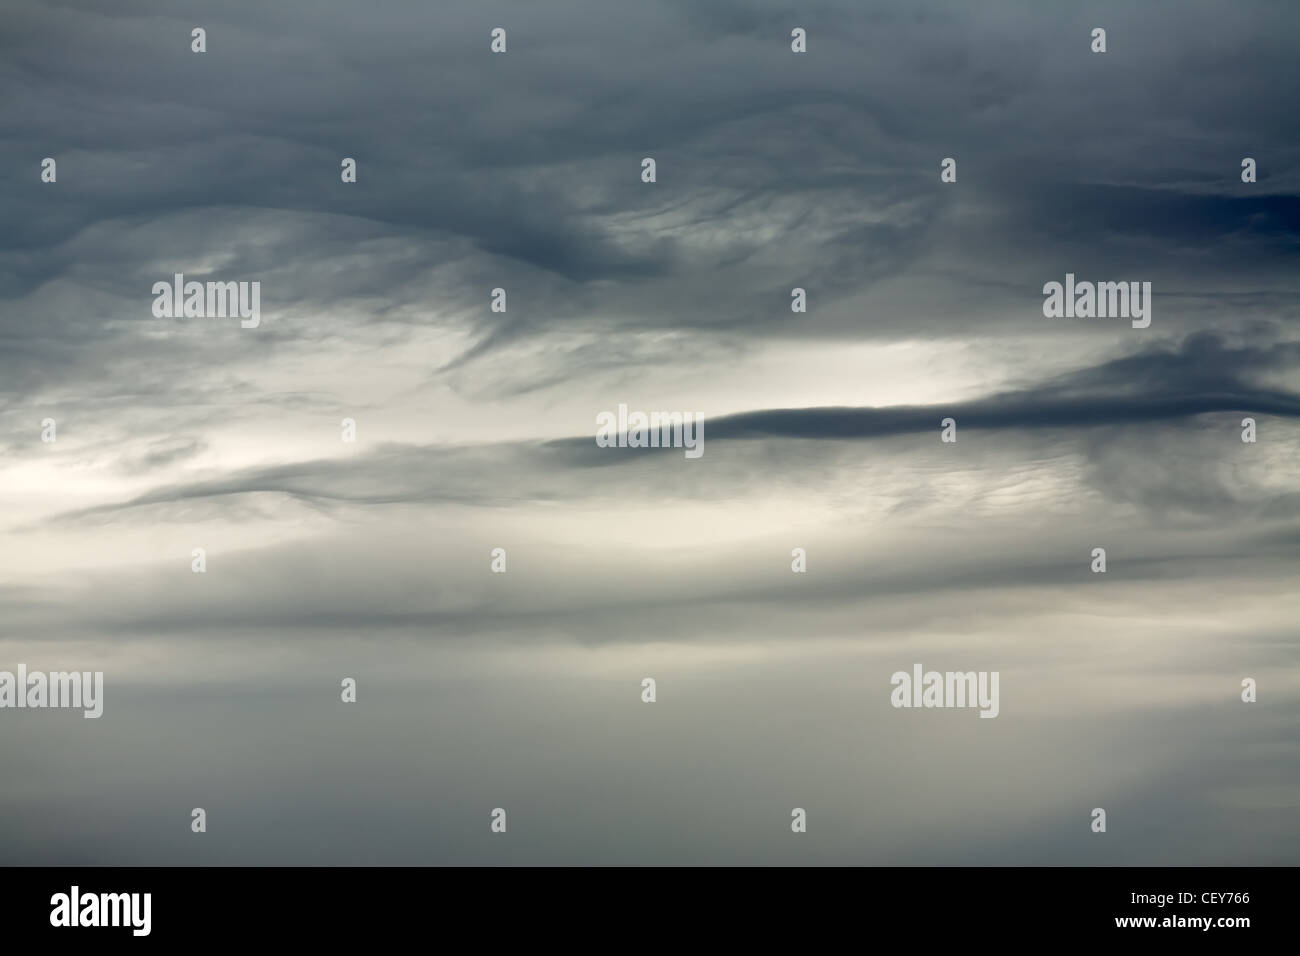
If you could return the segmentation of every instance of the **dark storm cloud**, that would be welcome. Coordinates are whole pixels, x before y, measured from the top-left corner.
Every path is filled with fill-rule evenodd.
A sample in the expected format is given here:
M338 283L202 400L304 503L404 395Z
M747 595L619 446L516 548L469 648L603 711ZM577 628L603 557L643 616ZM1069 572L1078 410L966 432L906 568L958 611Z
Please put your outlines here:
M1280 343L1269 348L1229 347L1213 334L1199 334L1189 337L1178 350L1155 347L1062 378L1051 384L971 402L921 408L883 409L789 409L748 412L708 422L709 439L774 436L848 439L935 430L941 417L953 416L960 427L976 429L1061 428L1180 419L1213 412L1232 411L1300 418L1300 394L1250 385L1246 380L1251 373L1294 367L1300 360L1300 343Z
M416 279L436 255L466 257L455 287L439 286L434 301L463 314L508 273L515 307L509 319L474 309L483 336L465 361L564 323L590 318L614 327L744 328L749 335L789 334L788 289L809 287L815 305L797 324L802 337L949 333L996 301L1031 321L1042 283L1071 270L1137 268L1158 279L1157 295L1177 292L1193 266L1199 285L1249 273L1257 290L1294 291L1297 153L1283 104L1295 81L1284 38L1297 13L1276 8L1246 28L1214 7L1183 9L1173 30L1162 12L1103 5L1090 13L1111 23L1112 47L1102 69L1081 38L1070 56L1047 56L1087 19L1057 12L919 4L912 10L822 4L793 14L781 4L653 5L611 19L599 4L458 7L410 3L369 14L347 3L316 4L308 16L260 3L232 3L215 10L146 2L106 14L97 4L65 3L33 8L10 3L1 53L22 91L1 112L4 153L15 170L6 188L15 208L0 256L0 294L14 299L57 279L95 285L147 322L147 282L110 229L73 240L93 223L138 224L131 256L179 270L203 258L201 240L178 257L177 229L203 234L211 214L231 220L216 240L233 256L220 275L278 273L265 292L270 303L388 298L380 319L429 293ZM61 342L96 340L108 371L141 341L134 329L107 331L95 307L70 317L49 304L4 309L10 383L25 368L25 381L101 374ZM874 301L869 322L851 297L890 276L933 276L926 254L964 249L948 279L948 306L930 312L899 293ZM254 230L263 210L344 217L242 244L238 219ZM370 234L408 236L414 253L356 267L346 247ZM790 18L807 19L815 54L800 64L787 51ZM1248 195L1236 174L1241 154L1259 155L1262 182ZM487 55L486 30L500 22L514 30L510 54ZM1151 116L1161 117L1161 156L1101 144L1151 142ZM33 174L41 154L60 158L60 184L50 188ZM344 154L362 163L356 188L339 189L336 167ZM210 53L190 54L187 30L201 20L210 33ZM938 159L959 157L960 186L939 186ZM654 154L662 164L659 184L638 182L640 156ZM988 280L1014 278L1008 297L989 297ZM1169 164L1181 171L1182 191L1168 188Z

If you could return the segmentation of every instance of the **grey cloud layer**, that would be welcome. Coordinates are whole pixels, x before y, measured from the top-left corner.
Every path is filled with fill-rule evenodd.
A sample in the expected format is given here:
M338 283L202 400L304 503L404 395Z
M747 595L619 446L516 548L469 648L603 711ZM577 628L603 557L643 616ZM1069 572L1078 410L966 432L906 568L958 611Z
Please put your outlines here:
M0 2L0 130L5 226L0 235L0 662L97 663L110 680L100 738L26 713L5 744L29 774L0 793L0 860L31 863L560 862L1293 863L1300 858L1296 588L1300 551L1300 158L1294 40L1300 8L1288 4L823 2L302 3ZM998 721L932 721L888 707L888 673L913 663L1003 670L1006 699ZM594 416L627 400L648 411L708 408L704 457L595 446ZM153 282L186 278L262 281L259 329L151 316ZM1153 324L1043 318L1041 288L1065 276L1153 282ZM193 850L168 829L201 799L221 825ZM506 803L514 820L509 850L474 838L484 808ZM812 808L807 844L780 841L794 805ZM1088 839L1087 811L1111 806L1117 839ZM363 704L341 715L340 675L359 675ZM661 680L654 709L636 697L646 673ZM1260 679L1260 704L1236 700L1245 675ZM809 29L809 54L789 53L791 26ZM1109 53L1088 53L1089 29L1108 28ZM509 29L509 53L487 52L493 26ZM508 574L487 572L492 547L509 550ZM42 157L58 158L58 183L37 181ZM342 417L359 419L358 443L338 442ZM1259 160L1259 183L1240 183L1241 157ZM189 52L191 27L208 29L208 54ZM341 157L358 159L358 183L339 183ZM939 183L939 160L957 158L958 183ZM657 158L658 183L639 182L641 157ZM790 574L792 548L808 549L809 573ZM1239 441L1242 417L1258 418L1259 442ZM1109 550L1107 575L1088 571L1095 546ZM958 445L937 440L946 416L958 420ZM790 312L792 287L808 289L809 312ZM190 574L190 549L203 546L210 570ZM495 286L509 291L505 315L487 309ZM58 420L59 442L40 441L44 417Z

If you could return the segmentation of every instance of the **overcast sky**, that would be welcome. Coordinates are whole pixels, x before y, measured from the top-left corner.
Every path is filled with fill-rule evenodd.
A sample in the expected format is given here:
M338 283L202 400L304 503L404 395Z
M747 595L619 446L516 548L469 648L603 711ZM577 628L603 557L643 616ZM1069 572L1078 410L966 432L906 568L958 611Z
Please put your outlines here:
M0 863L703 863L1300 864L1300 270L1300 77L1294 65L1300 6L1259 2L949 3L908 0L570 2L0 0L0 669L104 670L105 714L0 710ZM1001 714L891 708L890 674L925 668L1000 672ZM703 413L705 454L597 447L596 416L619 408ZM155 317L152 285L179 273L198 281L260 281L261 320ZM1152 321L1043 317L1044 283L1150 281ZM190 833L191 808L207 809L208 833ZM489 832L492 808L508 810L508 833ZM808 833L790 833L793 807L807 809ZM359 681L356 704L339 700L344 676ZM792 548L806 549L807 573L791 573ZM507 573L490 571L492 549L507 550Z

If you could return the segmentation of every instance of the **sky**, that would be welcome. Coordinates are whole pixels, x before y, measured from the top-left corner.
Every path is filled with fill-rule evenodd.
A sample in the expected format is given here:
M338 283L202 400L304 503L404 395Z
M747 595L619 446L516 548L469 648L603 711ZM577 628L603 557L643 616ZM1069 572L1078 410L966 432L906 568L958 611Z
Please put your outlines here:
M1299 6L1258 2L941 3L928 0L548 2L0 1L0 670L103 671L105 713L0 708L0 864L1294 865L1300 858L1300 135ZM924 669L1000 674L1000 713L892 706L891 674ZM620 407L702 415L704 453L598 446L596 420ZM1046 318L1045 283L1150 282L1150 326L1118 318ZM155 282L260 282L260 319L156 316Z

